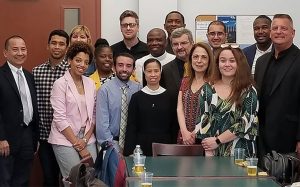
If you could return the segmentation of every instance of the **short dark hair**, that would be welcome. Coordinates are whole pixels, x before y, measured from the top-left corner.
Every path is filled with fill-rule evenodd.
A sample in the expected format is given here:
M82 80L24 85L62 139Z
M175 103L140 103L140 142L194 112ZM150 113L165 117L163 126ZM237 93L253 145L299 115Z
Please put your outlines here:
M182 14L178 11L172 11L168 13L165 18L165 23L166 23L168 16L173 13L179 14L183 22L184 25L185 21L183 14Z
M100 45L108 45L109 47L109 44L107 40L103 38L98 38L95 43L94 46L96 48Z
M161 62L158 60L154 58L150 58L148 59L144 62L143 68L143 72L145 70L147 65L152 62L156 62L159 66L160 70L162 66L161 67Z
M89 55L89 64L90 64L93 58L93 52L91 46L85 42L81 41L77 41L73 43L72 43L68 50L66 54L67 59L71 59L72 60L78 53L82 52Z
M63 30L58 29L56 30L51 31L50 35L49 33L48 43L49 45L52 37L52 36L56 35L66 38L66 43L68 47L69 43L69 35Z
M260 19L265 19L269 21L271 23L272 22L271 18L265 15L259 15L259 16L255 18L255 20Z
M131 17L135 18L137 25L139 25L139 18L136 12L135 12L131 10L125 10L120 16L119 21L120 19L120 23L121 23L123 19L127 17Z
M293 20L290 15L286 14L275 14L273 18L273 20L277 18L284 18L288 19L291 23L291 24L293 28Z
M227 33L225 24L221 21L217 20L210 22L210 25L209 23L207 30L207 34L209 31L209 29L211 25L219 25L223 26L225 34L226 33Z
M95 48L94 53L95 58L103 48L109 48L111 49L107 40L102 38L101 38L97 39L97 40L94 46Z
M4 47L6 51L8 49L9 41L12 39L19 38L23 40L24 41L25 41L24 38L18 35L13 35L11 36L5 40Z
M116 66L116 62L117 58L123 56L123 57L127 57L133 60L133 67L135 67L135 60L134 56L128 53L121 53L117 54L114 58L114 66Z

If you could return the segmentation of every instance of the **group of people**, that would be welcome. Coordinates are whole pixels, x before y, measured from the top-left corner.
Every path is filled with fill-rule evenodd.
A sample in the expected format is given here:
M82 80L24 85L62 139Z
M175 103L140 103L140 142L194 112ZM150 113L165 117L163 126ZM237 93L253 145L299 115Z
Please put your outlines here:
M27 55L26 41L20 36L14 35L5 40L4 51L6 62L0 69L0 160L0 186L28 186L30 172L34 153L38 152L44 175L44 186L59 186L59 171L63 177L67 177L72 167L84 159L91 158L95 161L100 144L108 141L124 156L131 155L136 145L140 145L146 156L152 156L152 143L202 144L206 156L232 156L234 148L244 148L248 156L262 156L273 150L281 152L300 152L300 118L300 84L300 51L293 43L295 32L292 19L288 14L276 14L272 19L263 15L257 17L253 24L254 36L256 43L244 49L235 44L226 43L227 34L225 24L220 21L214 21L209 24L207 31L207 42L194 43L191 31L185 27L184 17L179 11L171 11L165 18L164 29L154 28L148 32L146 44L137 37L139 26L138 16L134 11L126 10L120 16L120 24L123 40L111 46L105 39L98 39L91 48L92 40L88 27L81 25L76 26L69 36L64 30L54 30L49 34L48 43L49 57L47 61L32 69L32 74L23 68Z

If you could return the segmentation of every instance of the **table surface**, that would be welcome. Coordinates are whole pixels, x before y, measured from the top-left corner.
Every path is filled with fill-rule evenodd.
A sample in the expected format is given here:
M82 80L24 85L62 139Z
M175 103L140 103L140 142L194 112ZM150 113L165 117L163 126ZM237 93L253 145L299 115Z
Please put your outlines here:
M260 187L280 187L280 185L278 184L273 180L269 178L215 178L178 178L172 177L174 178L159 179L161 178L154 178L152 184L153 187L197 187L201 186L206 187ZM127 180L127 186L130 187L140 187L140 179L138 178L130 178L128 179Z
M161 156L157 157L147 157L145 163L146 171L153 172L155 177L248 177L247 174L246 168L234 164L234 159L231 157L213 157L191 156ZM133 177L137 175L132 172L133 162L133 157L125 157L126 162L128 177Z

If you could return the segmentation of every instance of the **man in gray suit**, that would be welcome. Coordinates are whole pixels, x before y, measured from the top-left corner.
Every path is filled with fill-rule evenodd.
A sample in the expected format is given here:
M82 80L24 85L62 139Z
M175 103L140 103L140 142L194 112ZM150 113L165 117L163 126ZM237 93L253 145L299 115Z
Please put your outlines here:
M286 14L276 14L272 20L271 31L270 35L274 46L271 52L260 57L257 61L255 72L255 79L259 93L260 105L258 116L260 124L259 131L260 136L259 137L258 149L260 157L273 150L283 153L293 152L297 151L300 154L300 69L300 50L293 43L293 39L295 35L292 18Z

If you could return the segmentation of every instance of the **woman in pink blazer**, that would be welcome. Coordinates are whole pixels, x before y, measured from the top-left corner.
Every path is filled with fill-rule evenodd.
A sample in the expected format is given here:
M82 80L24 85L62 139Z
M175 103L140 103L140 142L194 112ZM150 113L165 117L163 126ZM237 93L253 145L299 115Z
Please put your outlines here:
M72 167L79 163L80 160L91 156L95 160L97 155L96 146L96 140L94 135L95 121L95 105L96 91L94 82L89 78L82 75L84 73L92 59L92 51L88 44L81 42L77 42L72 44L67 52L66 56L70 65L70 70L66 72L64 76L55 81L52 90L50 100L54 111L52 124L48 142L52 144L53 149L63 177L67 177Z

